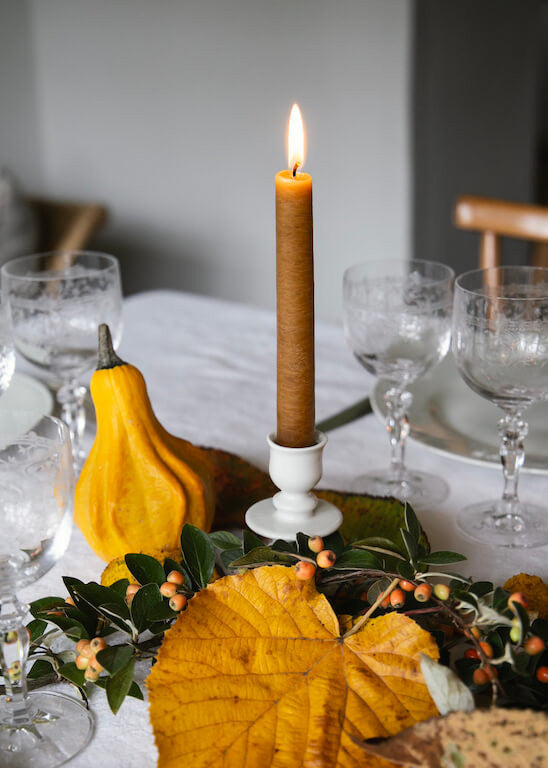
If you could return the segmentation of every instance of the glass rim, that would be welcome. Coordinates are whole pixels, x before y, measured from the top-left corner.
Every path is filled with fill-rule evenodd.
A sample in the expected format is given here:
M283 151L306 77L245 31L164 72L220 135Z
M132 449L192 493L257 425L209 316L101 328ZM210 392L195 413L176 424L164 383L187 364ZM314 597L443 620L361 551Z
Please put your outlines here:
M446 277L431 278L431 285L439 285L455 279L455 272L449 265L436 261L424 259L407 259L403 260L395 259L376 259L369 261L364 261L358 262L346 268L343 274L343 281L351 271L357 268L362 267L394 266L410 266L414 264L419 265L426 265L440 267L446 272ZM375 279L373 276L371 280Z
M39 252L17 257L6 262L1 266L0 271L2 275L10 279L14 279L24 281L39 281L44 282L70 279L75 280L82 279L86 279L91 276L103 273L113 268L119 271L119 260L114 256L105 252L74 249L59 249ZM61 269L56 273L33 274L27 275L14 273L9 269L11 265L19 264L36 259L52 256L64 255L69 254L77 256L89 256L98 257L108 262L103 266L99 266L91 268L86 275L77 275L73 277L67 276L64 277Z
M542 267L527 265L505 265L480 269L476 269L465 272L458 276L455 281L455 288L460 292L469 294L476 297L487 297L491 299L498 299L506 301L537 301L548 298L548 286L545 293L537 296L530 296L516 297L504 295L499 290L497 292L498 284L479 287L474 289L463 287L462 281L472 275L489 274L500 274L513 270L519 270L529 274L539 272L545 275L547 285L548 283L548 267Z

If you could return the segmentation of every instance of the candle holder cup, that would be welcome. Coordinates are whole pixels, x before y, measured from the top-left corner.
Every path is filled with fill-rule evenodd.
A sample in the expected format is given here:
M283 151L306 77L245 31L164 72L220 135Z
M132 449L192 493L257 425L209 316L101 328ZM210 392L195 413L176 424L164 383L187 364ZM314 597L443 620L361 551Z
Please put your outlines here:
M302 448L293 448L282 446L275 442L275 437L272 433L267 439L270 449L269 471L271 478L280 491L271 498L258 502L248 509L246 516L246 523L250 529L259 535L273 539L294 540L298 532L310 535L326 536L338 529L342 521L342 512L330 503L319 499L311 492L322 476L322 453L328 438L322 433L317 432L315 445Z

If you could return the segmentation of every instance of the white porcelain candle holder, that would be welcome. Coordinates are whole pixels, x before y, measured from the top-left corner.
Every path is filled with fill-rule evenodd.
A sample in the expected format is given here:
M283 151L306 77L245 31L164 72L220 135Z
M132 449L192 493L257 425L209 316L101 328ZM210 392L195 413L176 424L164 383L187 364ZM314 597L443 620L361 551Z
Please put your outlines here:
M322 433L317 433L317 442L313 446L302 448L291 448L278 445L271 434L267 439L270 449L269 473L272 480L280 490L274 497L260 501L249 508L246 514L246 525L258 535L275 539L294 540L298 532L313 535L325 536L337 530L342 521L342 512L331 503L318 499L311 491L322 477L322 453L328 438Z

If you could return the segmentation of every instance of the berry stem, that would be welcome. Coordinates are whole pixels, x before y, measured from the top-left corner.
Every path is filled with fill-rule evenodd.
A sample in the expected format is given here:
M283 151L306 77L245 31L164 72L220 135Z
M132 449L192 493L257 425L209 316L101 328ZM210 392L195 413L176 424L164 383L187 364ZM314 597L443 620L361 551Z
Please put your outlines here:
M366 623L370 617L381 603L398 585L400 581L399 577L393 579L389 586L380 594L376 600L367 611L353 627L344 635L344 639L348 638L359 631Z

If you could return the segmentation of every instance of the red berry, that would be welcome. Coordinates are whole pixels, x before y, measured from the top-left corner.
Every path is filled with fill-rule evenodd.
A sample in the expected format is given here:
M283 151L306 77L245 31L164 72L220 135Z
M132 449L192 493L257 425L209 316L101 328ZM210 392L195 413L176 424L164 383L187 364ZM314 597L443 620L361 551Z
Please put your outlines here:
M409 581L405 580L401 580L399 583L399 587L406 592L410 592L414 591L416 585Z
M384 609L388 609L390 606L390 596L388 595L381 601L380 606L380 607Z
M540 637L536 636L530 636L524 644L524 648L527 654L533 656L538 654L542 652L545 648L545 643Z
M480 659L480 655L477 649L473 648L472 648L465 650L464 657L470 659L478 660Z
M324 543L323 539L319 536L313 536L308 539L308 547L312 552L317 553L321 552L324 548Z
M316 559L317 565L321 568L330 568L335 564L336 560L336 556L334 552L330 550L321 550L317 555Z
M519 603L527 610L529 606L529 602L526 596L521 592L512 593L508 599L508 607L514 611L513 603Z
M491 665L489 665L485 667L485 671L487 676L489 680L491 680L495 678L498 678L498 673L497 668Z
M426 602L430 599L432 592L431 586L427 583L423 583L418 585L414 591L414 598L419 602Z
M169 602L169 607L173 610L179 612L186 606L187 602L187 598L182 594L178 593L171 598Z
M397 609L402 607L405 603L405 596L404 592L400 589L396 588L390 594L390 602L391 606Z
M473 675L473 680L474 684L478 686L482 686L486 684L489 680L488 676L484 669L480 668L474 670Z
M307 580L313 578L315 574L316 569L314 564L307 561L300 561L294 566L295 574L297 579L302 580Z
M536 673L536 677L539 682L544 683L548 683L548 667L546 666L542 666L537 669Z
M176 585L179 586L183 585L185 580L184 575L180 572L176 570L172 570L167 577L167 581Z
M177 586L173 583L166 581L160 587L160 591L163 596L168 598L172 598L176 594L177 590Z

